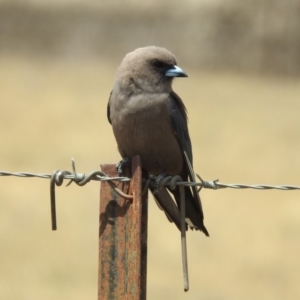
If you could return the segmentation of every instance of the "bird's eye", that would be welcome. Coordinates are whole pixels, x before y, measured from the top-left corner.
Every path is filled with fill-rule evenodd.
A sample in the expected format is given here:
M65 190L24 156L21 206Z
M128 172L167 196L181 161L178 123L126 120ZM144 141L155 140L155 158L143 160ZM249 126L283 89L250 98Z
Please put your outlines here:
M162 69L163 68L165 64L163 62L156 60L157 61L153 61L152 63L154 67L158 69Z

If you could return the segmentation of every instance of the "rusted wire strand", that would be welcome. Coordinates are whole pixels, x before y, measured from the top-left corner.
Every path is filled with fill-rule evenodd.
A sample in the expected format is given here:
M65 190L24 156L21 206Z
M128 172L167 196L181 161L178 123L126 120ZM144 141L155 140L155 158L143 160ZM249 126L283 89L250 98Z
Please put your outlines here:
M187 252L186 235L186 222L185 218L186 214L185 207L186 209L185 202L185 197L184 186L180 186L179 188L180 192L180 205L181 235L181 242L182 258L183 276L183 280L184 290L186 293L189 289L189 285L188 266ZM175 189L176 185L176 182L182 182L182 178L181 177L177 175L172 178L170 186L171 189Z

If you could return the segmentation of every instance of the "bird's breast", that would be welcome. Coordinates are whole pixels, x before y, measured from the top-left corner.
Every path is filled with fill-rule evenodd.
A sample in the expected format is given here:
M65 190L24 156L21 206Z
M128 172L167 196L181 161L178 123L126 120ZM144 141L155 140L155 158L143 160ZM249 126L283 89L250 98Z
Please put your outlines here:
M157 175L165 172L171 175L178 174L182 170L183 162L182 153L171 122L170 104L167 98L161 99L154 99L151 103L151 98L146 102L140 99L127 100L128 102L117 110L113 107L112 125L116 140L122 157L127 157L131 158L136 155L140 155L142 160L142 167L151 174Z

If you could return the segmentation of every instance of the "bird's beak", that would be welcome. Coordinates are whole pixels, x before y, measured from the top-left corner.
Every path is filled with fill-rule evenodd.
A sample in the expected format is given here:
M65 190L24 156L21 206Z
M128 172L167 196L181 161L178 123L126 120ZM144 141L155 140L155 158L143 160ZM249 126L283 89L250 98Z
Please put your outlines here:
M165 74L166 77L188 77L188 76L182 69L175 65L174 66L166 71Z

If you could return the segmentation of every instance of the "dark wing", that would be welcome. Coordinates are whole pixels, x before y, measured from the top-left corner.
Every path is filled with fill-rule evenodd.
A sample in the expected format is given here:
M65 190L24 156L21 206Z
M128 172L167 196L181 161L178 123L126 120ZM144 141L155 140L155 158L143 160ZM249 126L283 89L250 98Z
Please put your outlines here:
M186 108L183 102L178 95L174 92L172 92L170 96L171 104L171 111L172 109L171 118L172 124L178 139L180 145L182 149L182 150L187 151L186 152L191 163L192 164L193 163L192 148L191 142L188 130L187 123L187 113Z
M107 118L110 124L111 124L110 113L110 98L112 93L111 91L109 98L107 106Z
M184 104L178 95L174 92L170 93L171 108L172 112L171 115L171 121L179 143L183 153L185 165L185 170L183 175L183 180L188 180L192 182L196 182L196 177L193 168L193 164L192 147L187 124L187 113ZM208 236L208 232L203 224L203 213L201 201L196 187L191 187L191 190L187 186L186 191L187 202L189 200L193 201L194 206L198 213L200 218L199 222L201 223L197 222L200 227L199 229L203 231ZM196 220L195 215L192 219ZM178 198L175 192L175 198ZM189 212L187 210L187 218ZM186 208L191 212L188 207ZM192 189L192 195L191 193ZM194 215L194 213L191 214Z

